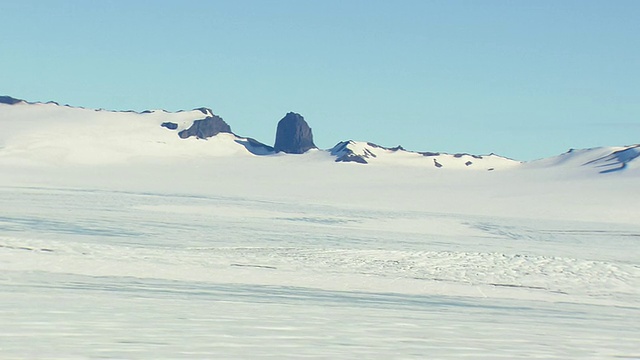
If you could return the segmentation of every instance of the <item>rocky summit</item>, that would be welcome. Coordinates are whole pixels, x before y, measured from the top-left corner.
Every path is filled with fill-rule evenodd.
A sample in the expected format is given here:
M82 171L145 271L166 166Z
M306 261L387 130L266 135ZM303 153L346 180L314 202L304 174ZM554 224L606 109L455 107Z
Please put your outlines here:
M193 136L195 136L200 139L205 139L214 136L219 133L223 132L228 133L232 133L230 126L220 117L215 115L208 109L198 109L207 115L204 119L194 121L192 126L189 128L180 132L179 133L180 138L187 138Z
M304 119L300 114L289 112L284 118L279 121L277 128L275 143L274 148L276 152L283 152L293 154L301 154L311 149L317 148L314 143L313 140L312 130Z

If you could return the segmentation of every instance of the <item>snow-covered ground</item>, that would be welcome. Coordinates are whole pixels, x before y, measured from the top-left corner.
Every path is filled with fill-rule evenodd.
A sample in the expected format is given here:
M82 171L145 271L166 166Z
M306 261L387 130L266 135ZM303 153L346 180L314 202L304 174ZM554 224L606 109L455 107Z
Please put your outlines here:
M640 223L638 213L640 176L632 147L580 150L553 158L486 171L472 171L464 167L434 167L431 157L420 167L414 154L388 154L383 161L366 164L336 163L330 152L315 150L303 155L254 156L227 134L207 140L181 139L158 123L172 120L184 127L199 116L197 112L136 114L103 112L46 105L0 105L0 211L0 358L274 358L484 358L627 359L640 357Z

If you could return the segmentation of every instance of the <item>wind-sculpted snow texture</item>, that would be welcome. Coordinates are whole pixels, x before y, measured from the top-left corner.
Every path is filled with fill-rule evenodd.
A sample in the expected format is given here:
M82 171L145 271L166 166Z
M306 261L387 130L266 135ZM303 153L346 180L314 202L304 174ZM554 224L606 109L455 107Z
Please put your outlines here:
M9 359L148 358L405 359L637 359L640 309L640 227L637 218L639 172L633 146L579 150L525 164L493 155L418 153L361 142L345 142L333 152L312 149L301 155L275 154L275 150L253 139L222 132L206 139L182 139L176 135L202 117L202 111L122 113L37 104L0 105L0 240L0 357ZM334 162L345 156L362 156L368 165ZM600 173L625 163L622 171ZM163 122L177 125L175 130L161 126Z
M558 220L538 221L382 209L353 209L347 206L275 202L230 196L190 196L83 189L20 188L3 186L0 224L0 290L3 355L8 358L175 358L266 357L403 358L630 358L637 356L638 312L640 269L636 249L640 231L637 225L574 222Z
M622 170L626 168L628 164L640 156L640 145L636 145L615 151L608 155L588 162L584 165L592 165L602 169L600 173L608 173Z

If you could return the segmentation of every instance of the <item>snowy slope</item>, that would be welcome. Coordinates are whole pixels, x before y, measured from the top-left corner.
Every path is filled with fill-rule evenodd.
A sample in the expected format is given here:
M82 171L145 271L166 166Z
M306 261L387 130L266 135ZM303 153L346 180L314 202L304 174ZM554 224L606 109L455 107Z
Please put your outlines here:
M156 111L142 113L99 111L48 104L33 104L1 98L0 122L0 358L75 358L188 358L477 359L576 358L603 359L640 358L638 343L640 304L640 225L636 211L640 200L637 146L579 150L525 164L493 155L483 156L418 153L361 142L346 141L329 150L313 150L301 155L276 154L253 140L225 132L206 139L180 138L177 133L210 114L207 109L172 113ZM174 130L162 126L166 121L176 124Z
M167 189L182 182L170 177L155 179L165 187L165 193L144 191L100 190L90 183L75 189L54 189L47 187L0 186L0 329L2 358L288 358L380 359L399 358L485 359L570 358L611 359L636 358L640 293L640 261L636 246L640 229L636 223L615 224L602 215L611 203L600 203L601 219L589 222L568 220L556 213L553 220L501 218L487 208L484 215L451 214L386 205L356 207L367 198L360 195L347 205L335 200L328 185L317 187L331 201L322 203L294 198L269 199L272 194L253 195L241 188L210 196L211 188L225 181L225 177L203 180L192 195L175 195ZM412 196L398 196L390 189L375 194L406 206L431 191L414 192ZM469 207L484 200L462 186ZM535 206L536 198L519 202L521 207ZM269 176L276 176L284 167L275 166ZM574 212L559 200L552 205ZM577 189L572 193L584 196L590 192ZM282 183L280 192L285 193L289 183ZM351 180L367 179L354 173ZM77 174L65 174L67 181Z
M177 135L202 119L216 116L209 109L203 108L172 113L161 110L141 112L118 112L61 106L56 103L32 103L4 96L0 102L0 124L3 130L0 134L0 161L7 163L34 164L113 164L131 161L181 161L187 158L274 155L273 148L255 140L224 132L205 139L190 138L182 139ZM563 168L568 171L582 168L591 169L591 173L605 174L622 170L638 168L640 149L639 145L623 147L606 147L571 151L555 157L524 163L496 155L448 154L444 153L407 151L401 147L389 148L370 143L349 140L341 142L332 148L323 152L330 156L308 156L307 160L349 162L361 164L407 166L445 170L459 169L488 171L524 168L528 169Z
M352 162L364 164L370 163L379 164L391 163L415 166L430 167L452 169L464 169L487 170L504 169L516 166L521 163L519 162L492 154L488 155L454 154L423 152L413 152L404 150L402 147L388 148L367 142L359 142L350 140L339 143L330 150L332 155L336 156L336 162Z
M178 160L185 157L246 156L265 153L263 146L251 140L227 132L206 140L193 138L181 139L177 133L190 127L194 122L207 116L202 110L196 110L171 113L160 110L141 113L83 109L57 105L53 103L41 104L18 103L14 105L0 104L0 120L3 130L0 134L0 161L12 161L48 164L105 164L159 158L165 161ZM175 123L178 127L173 130L160 126L167 122Z
M531 163L531 167L555 167L559 166L572 167L582 167L594 170L602 174L617 172L624 170L628 168L637 169L640 164L640 144L620 147L603 147L590 149L572 150L558 156L540 160Z

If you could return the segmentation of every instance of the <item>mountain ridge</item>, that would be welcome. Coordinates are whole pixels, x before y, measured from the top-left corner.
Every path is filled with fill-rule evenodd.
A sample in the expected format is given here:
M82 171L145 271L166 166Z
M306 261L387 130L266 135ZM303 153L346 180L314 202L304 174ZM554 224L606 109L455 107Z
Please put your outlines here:
M83 157L83 163L91 163L91 152L103 153L106 162L115 143L132 154L119 158L129 158L135 155L171 157L173 153L189 156L193 150L193 156L226 156L234 154L245 154L253 156L273 156L279 153L302 155L315 148L311 129L300 114L289 112L278 124L287 119L291 126L286 132L276 128L276 145L289 142L286 147L271 146L253 138L237 135L231 130L231 126L209 108L204 107L173 112L164 110L118 111L60 105L56 102L34 103L8 96L0 96L0 103L5 110L0 112L0 119L5 127L4 138L0 137L0 158L8 152L20 153L28 157L37 157L44 148L55 149L62 157L77 150L65 148L65 142L70 144L77 140L70 138L95 134L94 142L105 142L101 148L91 144ZM613 173L636 167L640 157L640 145L573 150L558 156L526 162L512 159L494 154L478 155L463 153L448 154L439 152L409 151L400 146L386 147L371 142L347 140L340 141L333 147L319 151L326 153L337 163L351 163L363 165L388 164L428 167L439 169L469 169L491 171L517 167L522 164L530 168L551 167L569 163L574 167L592 168L603 174ZM10 120L13 116L25 119L24 123L36 123L40 125L28 128ZM122 128L136 128L136 134L116 128L116 123ZM110 141L108 136L113 136L117 141ZM56 143L55 138L65 139Z

